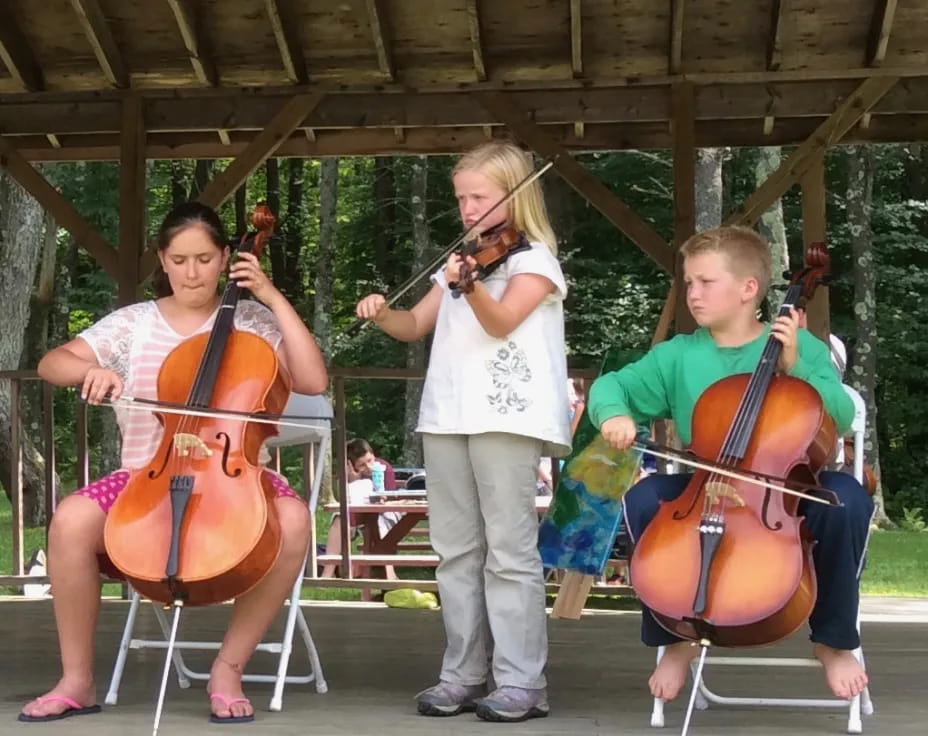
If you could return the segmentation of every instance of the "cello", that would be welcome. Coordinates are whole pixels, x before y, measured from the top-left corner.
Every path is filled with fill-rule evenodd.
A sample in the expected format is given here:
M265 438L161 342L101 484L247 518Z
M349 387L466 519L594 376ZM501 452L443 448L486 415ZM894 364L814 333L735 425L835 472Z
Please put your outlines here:
M189 407L198 414L156 412L164 430L159 448L147 466L135 470L110 511L104 527L105 553L137 591L156 602L179 605L206 605L236 598L255 586L274 565L280 550L280 529L273 500L274 493L259 464L258 452L266 439L278 432L274 424L247 422L232 414L205 416L210 408L242 413L281 413L290 395L290 378L270 345L260 337L234 328L235 311L242 289L231 280L226 285L212 330L187 338L168 354L158 374L158 401ZM259 253L274 230L275 218L266 205L258 205L251 220L258 232L244 236L238 251Z
M811 541L802 525L796 497L775 492L769 484L748 483L705 467L696 470L681 495L673 501L664 501L635 546L630 563L630 575L637 594L663 627L678 637L701 642L704 651L711 644L734 647L763 646L789 636L808 618L816 599L816 579L811 557ZM808 485L815 484L818 471L834 457L837 438L836 429L813 386L793 377L774 374L782 343L770 336L753 373L728 376L712 384L700 396L693 410L691 452L735 470L748 470ZM794 275L779 314L784 315L810 298L828 272L828 253L818 243L806 252L806 266Z

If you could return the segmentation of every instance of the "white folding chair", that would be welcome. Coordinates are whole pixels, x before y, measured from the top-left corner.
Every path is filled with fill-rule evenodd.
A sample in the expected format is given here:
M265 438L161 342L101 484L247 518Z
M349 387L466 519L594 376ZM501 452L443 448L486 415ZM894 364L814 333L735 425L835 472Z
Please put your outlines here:
M750 706L774 706L848 709L847 734L862 734L861 715L873 714L874 708L868 687L850 701L834 698L824 699L800 698L742 697L722 696L709 689L705 682L705 671L710 665L725 666L786 667L820 667L819 661L814 658L756 657L716 657L708 656L705 661L704 671L695 685L695 709L706 710L710 704ZM862 483L863 477L864 436L866 427L866 405L859 393L850 386L844 385L845 390L854 403L855 413L851 428L854 441L854 477ZM664 702L659 698L654 698L650 726L664 727ZM854 653L861 665L865 666L862 648L858 647ZM838 441L838 459L843 461L843 437ZM697 677L697 668L695 662L691 667L693 679ZM657 657L659 663L664 651L664 647L659 647ZM860 612L858 608L857 627L860 631ZM862 571L864 555L861 560L858 579Z
M288 684L307 684L314 681L318 693L326 693L327 688L317 650L303 611L299 604L301 589L307 563L315 566L315 512L331 435L330 421L333 416L331 404L325 396L312 396L292 394L284 411L286 415L319 417L311 421L300 420L304 427L281 426L279 435L265 443L271 452L285 446L304 446L303 477L311 519L311 537L304 568L295 580L289 600L285 603L287 613L281 641L264 641L255 650L278 655L276 672L272 674L245 673L242 677L243 682L275 683L268 709L272 711L281 711L284 686ZM164 638L154 640L134 638L133 631L141 599L139 593L133 590L131 602L105 702L108 706L116 704L128 651L147 648L167 649L170 625L161 605L151 605ZM208 680L209 673L191 669L185 662L181 649L219 650L220 642L176 641L173 656L173 662L180 688L190 688L190 680ZM306 675L287 675L292 648L293 634L298 625L308 655L309 671Z

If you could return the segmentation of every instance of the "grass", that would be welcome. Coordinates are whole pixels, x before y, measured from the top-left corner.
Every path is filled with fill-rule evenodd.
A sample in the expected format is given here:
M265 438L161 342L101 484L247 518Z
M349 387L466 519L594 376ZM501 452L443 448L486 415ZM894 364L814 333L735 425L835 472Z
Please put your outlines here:
M869 595L915 597L928 597L928 532L875 531L870 538L867 563L862 580L862 594ZM0 574L9 574L12 569L11 558L11 509L5 494L0 493ZM317 588L305 585L302 594L303 599L360 601L360 590L348 588ZM41 527L25 529L25 550L27 563L34 550L45 547L45 528ZM588 604L594 607L626 609L636 607L633 599L616 597L594 596ZM426 579L433 577L434 569L398 568L397 573L401 578ZM317 542L324 545L328 531L330 515L321 512L316 518ZM106 584L103 595L119 595L122 587L117 584ZM0 589L3 592L14 593L14 588Z

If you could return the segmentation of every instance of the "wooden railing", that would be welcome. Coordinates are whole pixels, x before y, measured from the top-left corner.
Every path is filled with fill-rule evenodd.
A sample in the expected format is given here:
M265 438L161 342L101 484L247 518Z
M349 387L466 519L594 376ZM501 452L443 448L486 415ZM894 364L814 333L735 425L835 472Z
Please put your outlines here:
M8 382L10 395L10 435L12 452L11 495L11 575L0 575L0 585L16 585L47 582L47 577L28 576L25 569L23 484L22 397L24 383L40 381L42 385L42 418L41 425L42 451L45 457L44 486L47 529L56 506L58 497L54 435L54 387L40 379L34 370L0 371L0 382ZM423 380L423 370L406 368L334 367L329 370L332 380L335 418L333 428L334 475L338 489L346 489L346 405L345 384L347 380ZM387 588L406 587L435 590L435 580L414 580L388 581L352 578L352 572L347 492L338 492L342 533L341 578L317 579L314 563L309 567L306 584L321 587ZM77 401L75 413L76 457L76 487L82 487L89 482L89 457L87 435L87 404ZM590 370L570 370L570 377L592 380L597 374ZM626 590L618 586L604 586L594 591L617 593ZM315 563L314 553L309 559ZM550 591L558 587L548 585Z

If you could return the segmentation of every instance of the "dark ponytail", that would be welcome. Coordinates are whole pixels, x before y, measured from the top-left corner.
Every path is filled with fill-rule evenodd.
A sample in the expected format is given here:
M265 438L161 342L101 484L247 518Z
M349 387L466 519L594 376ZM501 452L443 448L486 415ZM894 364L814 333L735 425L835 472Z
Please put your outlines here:
M167 248L175 236L192 226L202 227L216 247L221 250L228 246L228 241L223 224L215 210L199 202L189 201L176 206L163 220L159 229L156 243L157 251L162 252ZM157 298L169 296L173 293L168 277L158 259L152 278L152 284Z

